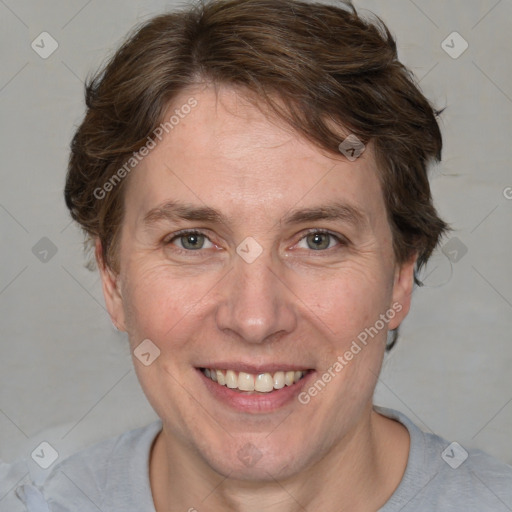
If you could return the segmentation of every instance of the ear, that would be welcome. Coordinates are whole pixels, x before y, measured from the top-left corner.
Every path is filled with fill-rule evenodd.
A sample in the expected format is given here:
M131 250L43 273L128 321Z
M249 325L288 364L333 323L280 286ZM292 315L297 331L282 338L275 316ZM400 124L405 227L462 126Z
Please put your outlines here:
M393 297L393 309L397 312L393 319L389 321L389 330L394 329L398 327L407 315L410 309L411 299L414 283L414 270L417 260L418 254L414 253L412 257L407 261L397 266L395 272L392 297Z
M101 279L103 292L107 310L115 327L122 331L126 331L123 300L119 287L119 276L111 269L107 266L103 258L101 242L98 237L95 241L95 256Z

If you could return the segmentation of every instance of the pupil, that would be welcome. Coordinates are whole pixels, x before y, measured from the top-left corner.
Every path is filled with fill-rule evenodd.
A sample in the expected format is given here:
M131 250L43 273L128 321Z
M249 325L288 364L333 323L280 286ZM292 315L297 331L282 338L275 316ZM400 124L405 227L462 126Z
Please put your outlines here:
M202 235L193 234L189 234L184 237L184 247L194 249L201 248L200 238Z
M314 233L316 234L311 235L310 241L311 241L313 245L314 246L310 247L316 250L328 247L328 239L326 235L324 234L318 233Z

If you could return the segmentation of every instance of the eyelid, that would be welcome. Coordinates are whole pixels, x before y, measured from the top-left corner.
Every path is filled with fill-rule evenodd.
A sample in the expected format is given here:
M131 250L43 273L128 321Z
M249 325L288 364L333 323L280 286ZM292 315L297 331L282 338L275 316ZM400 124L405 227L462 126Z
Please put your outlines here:
M295 245L296 245L310 234L326 234L332 236L337 241L340 246L345 246L349 244L349 240L341 234L333 232L327 229L317 228L310 228L303 233L298 240ZM314 251L317 252L325 252L329 249L322 251ZM334 248L329 248L334 250Z
M340 245L346 245L350 242L344 236L326 229L318 228L310 228L303 232L300 237L294 245L296 245L310 234L326 234L335 238ZM186 235L200 235L205 237L212 244L216 245L207 234L206 232L200 229L183 229L169 235L164 238L164 244L169 245L176 239ZM178 247L175 249L187 252L199 252L202 250L193 251L182 249ZM319 252L324 252L325 251L317 251Z
M170 245L177 239L184 236L189 235L200 235L205 237L211 244L216 245L207 234L203 231L199 229L183 229L166 236L163 240L164 245ZM202 252L202 249L196 250L195 251L179 248L181 247L176 246L174 250L189 253L197 253Z
M192 234L205 236L205 237L209 239L208 235L203 231L199 229L183 229L172 233L163 238L164 243L169 243L173 241L175 239L185 235L192 235Z

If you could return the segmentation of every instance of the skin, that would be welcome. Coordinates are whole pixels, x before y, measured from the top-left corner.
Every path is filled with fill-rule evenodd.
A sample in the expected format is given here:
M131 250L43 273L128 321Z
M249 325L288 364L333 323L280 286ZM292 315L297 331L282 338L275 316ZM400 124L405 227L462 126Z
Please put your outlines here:
M95 247L108 311L117 327L128 332L132 351L147 337L160 349L160 356L148 367L133 358L137 374L148 400L162 420L163 428L152 448L149 467L151 485L156 511L278 511L321 510L328 512L378 510L396 489L406 468L410 438L404 426L372 411L372 397L382 362L387 331L398 326L409 311L415 258L399 266L393 255L392 238L371 143L356 161L324 152L260 110L234 88L199 86L184 91L172 104L175 109L193 96L199 103L152 151L128 177L117 274L102 263L100 241ZM239 412L219 402L207 391L196 366L217 361L285 362L316 370L318 378L348 350L358 334L375 323L396 302L402 309L306 406L295 400L272 413ZM223 222L164 219L148 227L141 221L149 210L170 200L215 208L226 216ZM281 220L293 210L323 206L336 200L360 209L362 221L358 226L345 219L305 221L290 226ZM249 235L264 249L261 255L250 265L236 253L237 246ZM171 238L180 229L200 229L207 235L202 249L190 249L190 238ZM255 465L245 465L236 453L248 443L256 446L261 457ZM312 243L309 229L328 230L345 242L323 235L320 250Z

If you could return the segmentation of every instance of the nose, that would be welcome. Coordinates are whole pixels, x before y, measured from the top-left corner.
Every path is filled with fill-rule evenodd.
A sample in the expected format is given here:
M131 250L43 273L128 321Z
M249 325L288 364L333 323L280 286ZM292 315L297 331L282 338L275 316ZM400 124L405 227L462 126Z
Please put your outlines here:
M219 301L216 313L216 320L218 328L226 333L234 333L246 343L264 343L291 332L295 329L297 322L297 316L293 301L294 295L280 274L279 265L272 262L270 255L264 251L254 262L248 263L240 257L235 256L234 268L226 277Z

